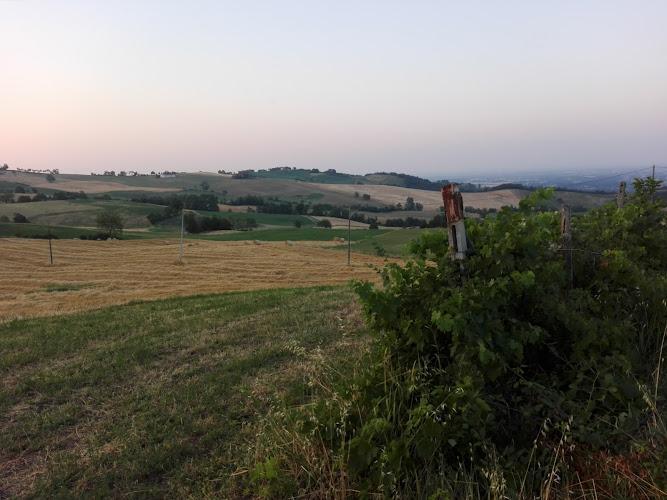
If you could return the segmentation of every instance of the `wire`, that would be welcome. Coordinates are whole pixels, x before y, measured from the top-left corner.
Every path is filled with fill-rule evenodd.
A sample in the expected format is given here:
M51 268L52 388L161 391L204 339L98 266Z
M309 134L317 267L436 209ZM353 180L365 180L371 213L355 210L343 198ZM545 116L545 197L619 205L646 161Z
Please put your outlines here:
M605 177L600 177L588 179L581 181L567 184L567 187L594 182L598 182L603 180L607 180L622 176L640 172L651 169L653 167L645 167L643 168L627 172L620 173L613 175ZM667 168L667 167L655 167L658 168Z

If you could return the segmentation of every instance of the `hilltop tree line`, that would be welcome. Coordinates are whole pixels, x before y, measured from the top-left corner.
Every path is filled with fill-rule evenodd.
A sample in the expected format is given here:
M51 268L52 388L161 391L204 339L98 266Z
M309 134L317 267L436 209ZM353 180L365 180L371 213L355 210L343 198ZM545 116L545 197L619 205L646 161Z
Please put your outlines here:
M12 190L0 192L0 203L24 203L54 200L63 200L86 199L89 197L82 191L78 192L60 191L55 191L51 194L47 194L39 191L35 188L20 185L13 188ZM17 194L20 196L15 196Z

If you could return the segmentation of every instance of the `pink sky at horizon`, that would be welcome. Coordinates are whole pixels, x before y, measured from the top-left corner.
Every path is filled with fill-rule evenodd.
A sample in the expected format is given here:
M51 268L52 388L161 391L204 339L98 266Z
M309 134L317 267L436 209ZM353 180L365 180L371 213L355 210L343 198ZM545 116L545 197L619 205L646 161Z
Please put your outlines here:
M525 1L489 2L363 2L285 2L281 4L216 2L110 2L54 1L47 4L29 0L0 3L3 43L0 49L0 162L17 167L87 173L104 169L206 171L268 168L284 165L362 173L390 169L433 178L451 170L500 172L504 170L614 167L667 163L667 30L667 2L569 1L551 5Z

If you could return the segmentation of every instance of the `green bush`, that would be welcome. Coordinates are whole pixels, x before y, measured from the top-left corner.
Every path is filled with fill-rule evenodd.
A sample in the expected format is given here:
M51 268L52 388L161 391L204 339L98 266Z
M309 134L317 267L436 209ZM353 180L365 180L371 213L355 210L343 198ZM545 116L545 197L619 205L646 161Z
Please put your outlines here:
M356 489L391 496L461 495L462 490L451 481L462 474L477 481L478 495L543 496L546 489L566 492L569 484L586 479L582 462L593 468L596 455L628 457L633 473L665 486L665 429L659 413L665 402L665 386L656 375L667 319L667 214L662 203L650 201L657 186L648 180L637 180L633 199L622 210L609 205L572 220L573 249L561 248L559 213L536 209L549 192L536 191L515 210L503 209L495 217L466 223L474 250L463 263L450 258L445 232L427 234L411 246L414 258L404 265L389 264L382 270L383 288L362 282L355 285L375 337L374 349L362 373L345 383L336 396L323 399L303 413L300 428L327 444ZM638 494L631 483L616 484L614 494L622 497ZM649 484L646 490L656 495L657 486Z

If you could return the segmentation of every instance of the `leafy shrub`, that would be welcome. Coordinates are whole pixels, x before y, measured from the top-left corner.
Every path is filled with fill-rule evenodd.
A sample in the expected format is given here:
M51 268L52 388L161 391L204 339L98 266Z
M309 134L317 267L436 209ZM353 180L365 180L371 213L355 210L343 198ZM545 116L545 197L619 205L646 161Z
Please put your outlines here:
M327 219L323 219L319 221L318 220L317 226L320 227L330 229L332 228L332 226L331 222Z
M466 223L475 250L463 263L450 259L445 232L427 234L411 246L414 258L403 266L391 263L382 270L383 288L360 282L355 285L375 335L374 349L363 371L337 391L304 410L298 428L326 444L359 490L391 496L461 495L449 480L467 472L483 495L535 496L562 487L566 492L570 481L584 481L596 456L619 457L636 476L667 482L663 465L667 458L666 435L659 412L666 399L665 385L655 376L667 327L667 213L660 202L651 202L656 186L641 179L635 183L636 197L622 210L609 205L572 220L574 249L561 249L559 214L534 209L547 193L538 190L520 204L519 210L503 209L494 217ZM615 496L635 496L634 483L617 474L613 480ZM657 496L657 487L646 482L648 490Z
M28 223L29 221L23 214L19 213L14 213L13 220L14 223Z

